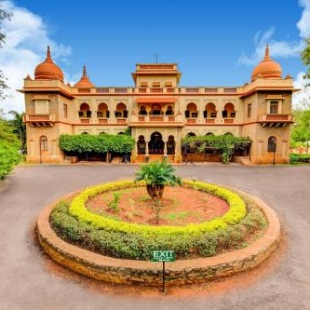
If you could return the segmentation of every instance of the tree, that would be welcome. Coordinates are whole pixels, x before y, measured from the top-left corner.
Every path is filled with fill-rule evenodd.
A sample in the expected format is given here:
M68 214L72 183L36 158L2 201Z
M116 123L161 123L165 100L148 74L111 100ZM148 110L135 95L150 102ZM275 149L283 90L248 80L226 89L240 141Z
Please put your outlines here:
M4 179L11 171L14 167L20 160L21 157L19 152L20 144L19 140L13 132L13 128L12 127L7 120L4 119L2 111L0 109L0 180Z
M306 143L306 152L308 152L309 143L310 139L310 110L302 110L298 111L295 111L295 126L293 129L291 137L292 137L293 141L299 142Z
M22 113L18 113L18 112L11 110L13 111L9 111L9 114L13 115L13 119L12 119L9 121L13 128L13 134L14 132L20 141L21 145L21 149L24 150L26 149L26 127L23 121L23 118L25 114L24 112Z
M305 40L306 46L304 50L302 51L301 56L303 62L308 68L307 67L307 72L305 76L305 79L310 79L310 37L306 39Z
M152 199L161 199L164 191L165 185L181 185L181 179L174 174L175 170L169 162L166 159L160 162L153 162L140 166L139 170L136 172L136 176L135 181L140 181L142 180L146 182L146 188L149 195Z
M13 14L3 9L1 3L4 0L0 0L0 48L2 47L5 41L5 35L6 34L2 33L2 21L6 19L10 19L10 18L12 15ZM0 71L0 100L2 100L6 97L4 94L4 90L8 88L8 87L6 83L6 79L1 69Z

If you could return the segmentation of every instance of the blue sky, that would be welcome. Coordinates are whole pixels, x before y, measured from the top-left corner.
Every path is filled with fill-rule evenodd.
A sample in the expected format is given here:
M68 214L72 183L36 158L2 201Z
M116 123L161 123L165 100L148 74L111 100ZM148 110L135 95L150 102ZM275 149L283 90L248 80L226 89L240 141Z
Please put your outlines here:
M12 20L3 24L1 30L7 34L7 42L0 54L0 65L8 79L13 97L0 105L6 109L23 110L23 99L14 90L22 87L22 79L29 73L32 77L36 65L44 60L47 45L51 46L53 60L62 68L66 80L74 84L80 77L85 62L90 80L97 86L133 86L132 74L136 63L148 63L155 62L155 53L158 54L158 62L177 62L182 73L181 86L238 86L250 81L252 71L262 58L266 43L269 44L271 57L281 64L284 76L289 73L294 79L297 87L301 85L303 72L306 70L301 61L299 54L303 47L303 39L310 36L310 0L238 0L234 1L224 0L211 1L201 0L182 1L170 0L146 1L148 0L88 1L59 1L16 0L0 2L7 9L14 13Z

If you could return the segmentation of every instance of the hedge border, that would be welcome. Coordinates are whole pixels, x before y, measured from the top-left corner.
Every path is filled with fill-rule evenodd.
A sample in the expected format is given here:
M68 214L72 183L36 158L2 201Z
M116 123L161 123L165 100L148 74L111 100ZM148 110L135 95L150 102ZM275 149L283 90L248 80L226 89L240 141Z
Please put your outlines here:
M44 208L37 220L37 230L39 241L45 252L53 259L60 264L76 272L94 279L114 283L120 283L133 285L138 284L143 285L158 286L162 285L161 279L162 267L162 263L157 263L142 261L124 260L103 256L75 246L64 241L58 237L51 227L49 221L50 214L57 203L64 199L63 197ZM246 271L257 267L273 253L277 248L281 239L281 224L275 212L261 200L248 194L242 193L255 201L267 218L269 225L264 235L259 239L251 244L246 248L219 255L214 257L186 260L178 260L173 263L166 264L167 281L166 285L177 285L203 283L208 281ZM70 193L66 198L73 197Z
M90 187L84 190L76 197L72 201L69 208L69 213L80 221L85 222L99 229L101 229L126 233L132 233L146 236L171 235L198 235L202 233L221 229L225 229L229 225L238 223L246 216L246 205L242 198L236 193L231 191L226 188L212 184L201 182L185 180L182 181L183 186L202 191L215 195L227 201L230 207L228 211L223 216L215 218L209 221L198 224L190 224L184 227L170 226L152 226L122 222L111 219L88 211L85 204L88 199L100 193L108 191L131 187L144 186L144 182L136 182L129 180L107 183Z

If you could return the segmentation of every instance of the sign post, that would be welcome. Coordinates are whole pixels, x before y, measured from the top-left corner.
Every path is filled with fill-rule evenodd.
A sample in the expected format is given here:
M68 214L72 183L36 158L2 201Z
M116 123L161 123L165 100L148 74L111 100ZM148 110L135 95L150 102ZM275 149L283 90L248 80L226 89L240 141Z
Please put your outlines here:
M163 278L162 291L164 294L165 290L165 262L174 262L175 260L175 252L171 250L156 250L158 251L153 251L152 260L154 262L162 262L163 264Z

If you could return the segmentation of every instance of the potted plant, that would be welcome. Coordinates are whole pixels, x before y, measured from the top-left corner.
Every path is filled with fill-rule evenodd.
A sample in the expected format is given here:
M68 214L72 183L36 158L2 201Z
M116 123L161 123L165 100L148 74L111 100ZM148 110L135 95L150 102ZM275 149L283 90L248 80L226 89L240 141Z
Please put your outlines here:
M165 159L160 162L156 161L140 166L139 170L136 172L136 176L135 181L140 181L142 180L146 182L146 188L149 195L152 199L161 199L163 195L164 191L165 185L181 185L181 179L174 174L175 170L169 162Z

